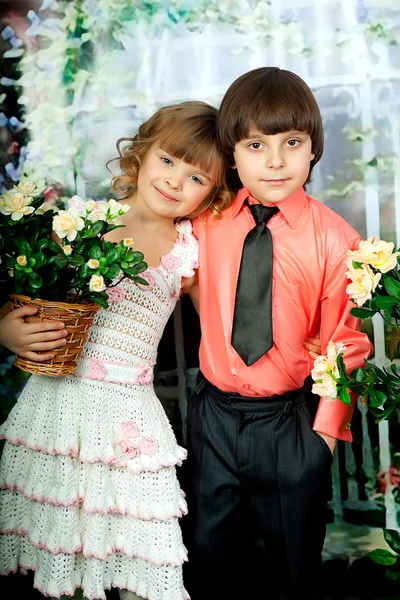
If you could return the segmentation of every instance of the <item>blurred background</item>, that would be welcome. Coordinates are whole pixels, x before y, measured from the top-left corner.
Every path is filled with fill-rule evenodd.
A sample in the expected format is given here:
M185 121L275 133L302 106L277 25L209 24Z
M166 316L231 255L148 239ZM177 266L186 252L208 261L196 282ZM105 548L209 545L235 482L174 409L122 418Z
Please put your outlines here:
M85 198L110 198L111 193L106 162L116 156L115 143L119 137L134 135L140 122L162 105L198 98L218 106L229 84L244 72L262 66L276 66L294 71L311 86L321 109L325 130L325 153L315 170L308 192L343 216L365 238L374 234L400 247L400 6L397 0L175 0L171 2L131 0L35 0L0 2L0 193L14 184L22 174L46 180L48 198L59 201L76 193ZM327 569L327 594L390 596L394 588L363 554L376 547L387 548L381 528L400 529L400 427L396 418L376 424L360 401L353 420L353 444L339 443L332 470L332 491L327 507L328 532L324 553ZM186 400L193 387L198 367L199 322L190 302L183 299L168 324L158 354L156 387L181 443L185 442ZM0 393L2 421L6 418L28 376L12 366L13 356L0 349ZM380 366L388 366L393 330L379 318L363 325L375 345L374 361Z

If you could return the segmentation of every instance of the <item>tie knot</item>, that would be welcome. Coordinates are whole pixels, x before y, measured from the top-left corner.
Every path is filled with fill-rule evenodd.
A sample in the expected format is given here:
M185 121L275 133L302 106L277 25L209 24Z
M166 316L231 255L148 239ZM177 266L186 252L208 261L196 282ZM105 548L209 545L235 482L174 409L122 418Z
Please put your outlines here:
M246 203L249 208L256 223L267 223L272 216L278 212L279 208L275 206L265 206L261 204L256 204L250 205L246 200Z

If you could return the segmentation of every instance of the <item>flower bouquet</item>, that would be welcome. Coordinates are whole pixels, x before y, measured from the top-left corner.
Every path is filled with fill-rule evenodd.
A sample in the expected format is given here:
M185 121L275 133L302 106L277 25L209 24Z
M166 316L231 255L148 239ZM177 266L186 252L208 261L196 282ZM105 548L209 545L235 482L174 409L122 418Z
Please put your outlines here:
M67 210L61 210L44 200L43 192L35 183L26 181L18 184L0 196L0 282L10 296L12 309L27 303L39 306L38 317L44 320L53 319L64 321L68 333L66 345L54 351L56 355L50 362L38 363L17 356L15 364L24 370L38 374L57 376L71 373L76 367L88 328L95 313L101 307L108 308L108 291L126 277L145 286L147 282L139 275L147 269L142 252L133 251L133 241L127 237L118 243L105 240L104 235L122 226L120 217L131 208L114 200L85 202L77 196L69 200Z

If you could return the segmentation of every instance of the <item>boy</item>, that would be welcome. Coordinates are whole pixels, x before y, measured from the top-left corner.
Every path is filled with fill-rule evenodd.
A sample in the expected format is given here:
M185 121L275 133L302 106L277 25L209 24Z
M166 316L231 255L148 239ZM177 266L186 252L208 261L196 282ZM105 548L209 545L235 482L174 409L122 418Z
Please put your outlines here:
M276 68L260 68L240 76L225 93L220 109L218 132L222 150L237 175L236 199L217 221L195 221L195 232L199 240L199 274L201 338L199 381L188 408L188 499L193 528L189 559L193 571L192 600L234 600L239 581L253 577L239 568L249 549L238 547L239 515L252 515L263 538L266 556L265 598L318 598L322 547L324 543L326 490L336 439L351 441L350 424L352 409L340 402L321 399L313 422L310 412L310 372L313 366L302 341L320 329L322 351L331 339L346 344L345 361L349 370L362 365L372 349L367 337L358 331L358 321L349 314L352 304L346 295L346 251L357 247L361 237L340 216L304 193L313 168L323 153L323 128L319 108L308 86L296 74ZM273 284L267 281L272 267L263 261L273 248ZM275 214L261 215L270 206L275 207Z

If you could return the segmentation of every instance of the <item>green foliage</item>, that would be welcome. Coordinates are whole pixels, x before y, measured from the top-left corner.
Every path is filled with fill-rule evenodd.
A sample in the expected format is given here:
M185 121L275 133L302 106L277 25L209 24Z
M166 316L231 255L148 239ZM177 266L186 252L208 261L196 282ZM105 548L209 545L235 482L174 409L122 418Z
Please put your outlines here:
M384 549L375 549L365 555L378 564L388 567L384 575L393 581L400 582L400 535L399 531L390 529L383 529L385 540L389 546L395 553L389 551Z
M120 217L130 206L118 204L115 200L85 203L75 195L73 207L68 210L60 211L55 207L44 204L42 195L34 183L22 182L0 197L0 282L8 293L13 293L49 300L79 302L94 302L107 309L107 288L116 286L124 277L147 285L138 275L147 269L143 254L132 250L132 243L128 240L122 240L118 243L104 240L104 235L121 226ZM55 233L60 237L60 245L50 237Z

